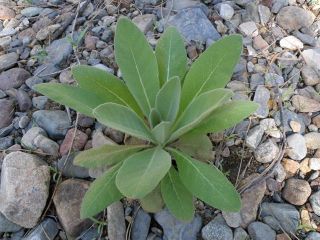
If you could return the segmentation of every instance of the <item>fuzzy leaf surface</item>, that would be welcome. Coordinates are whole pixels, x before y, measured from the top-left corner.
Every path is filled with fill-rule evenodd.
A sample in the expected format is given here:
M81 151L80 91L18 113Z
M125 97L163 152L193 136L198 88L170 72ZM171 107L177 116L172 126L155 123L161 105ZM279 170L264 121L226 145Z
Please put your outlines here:
M230 35L219 40L213 44L204 52L200 56L192 65L185 78L182 90L181 107L180 111L182 112L190 103L194 98L205 92L218 88L224 88L227 83L231 78L234 68L239 61L242 50L242 37L239 35Z
M125 106L114 103L106 103L101 105L94 109L93 113L96 118L100 122L116 130L118 130L139 138L150 141L154 141L150 131L141 118L132 110Z
M121 193L127 197L135 199L141 199L154 190L157 186L161 180L166 174L169 170L171 166L171 156L165 151L158 147L153 148L145 150L134 154L125 160L117 176L116 181L117 186Z
M114 202L118 201L123 197L117 188L115 184L115 180L120 166L120 164L118 164L104 173L104 174L99 177L91 184L82 201L80 212L81 218L85 218L92 217L102 211L108 206Z
M84 151L80 152L75 158L74 163L76 165L87 168L95 168L103 166L110 166L116 164L130 156L130 155L143 149L150 147L146 145L104 145L98 148L94 148Z
M232 184L225 176L225 175L214 166L209 165L193 159L184 153L174 149L170 150L174 157L177 162L179 175L180 178L185 187L195 196L210 205L223 211L236 212L240 210L241 205L241 201L240 196Z
M157 43L155 54L156 54L159 70L159 76L161 85L162 85L174 76L178 76L181 79L183 79L187 69L187 56L184 44L184 41L179 33L176 28L172 27L168 27Z
M193 203L193 196L186 188L182 183L179 176L177 171L172 167L171 168L165 177L161 182L161 190L162 196L167 207L172 214L178 219L182 221L189 221L193 219L195 209Z
M130 91L138 103L145 116L149 116L151 109L154 107L156 95L160 87L158 69L157 61L154 52L143 34L136 25L126 18L120 18L118 21L115 36L115 55L116 61L119 66L125 81Z

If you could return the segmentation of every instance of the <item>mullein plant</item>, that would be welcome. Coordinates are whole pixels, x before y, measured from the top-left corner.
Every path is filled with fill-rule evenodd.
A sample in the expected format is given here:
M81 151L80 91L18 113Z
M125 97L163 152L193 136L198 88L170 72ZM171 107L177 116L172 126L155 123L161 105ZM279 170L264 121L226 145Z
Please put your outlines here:
M168 27L159 40L154 52L142 32L128 18L120 18L117 24L115 35L115 58L123 76L122 80L111 74L93 67L81 65L72 68L72 73L78 84L77 86L54 83L37 84L36 90L57 102L96 119L106 126L143 140L146 144L136 145L106 145L81 152L75 159L75 164L87 168L107 168L105 172L92 183L83 200L80 213L82 218L94 217L109 205L124 198L138 199L145 210L151 212L157 212L165 206L180 221L189 221L193 218L195 209L193 202L197 198L215 208L225 211L238 211L241 206L240 196L224 174L210 162L213 146L206 133L219 132L234 126L257 109L257 104L250 101L232 101L233 91L224 88L231 77L235 66L239 60L242 49L242 39L240 35L231 35L223 38L212 45L188 68L186 51L182 37L174 27Z

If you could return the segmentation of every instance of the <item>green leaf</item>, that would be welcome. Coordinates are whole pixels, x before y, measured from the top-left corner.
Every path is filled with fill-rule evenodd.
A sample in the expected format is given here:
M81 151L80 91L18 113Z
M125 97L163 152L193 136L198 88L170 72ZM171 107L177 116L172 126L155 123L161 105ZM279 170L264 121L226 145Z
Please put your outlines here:
M106 100L103 102L111 102L120 104L128 107L132 109L140 116L142 116L142 112L137 103L131 94L127 86L120 79L113 75L103 70L90 66L80 65L72 68L72 73L81 88L93 93L104 98Z
M139 200L142 207L145 211L153 213L159 212L163 207L164 205L163 199L161 195L161 191L160 186L159 184L154 190L143 198Z
M172 167L171 168L165 177L161 182L161 190L162 196L167 207L172 214L178 219L182 221L189 221L193 219L194 213L193 196L186 188L182 183L180 179L177 171Z
M212 143L207 135L203 134L199 135L195 135L187 134L180 137L178 141L173 143L172 146L186 153L196 159L198 159L205 162L211 160L212 158L212 151L213 147Z
M130 91L138 103L145 115L145 116L149 116L151 109L154 107L156 95L160 87L159 81L157 61L152 49L144 35L136 26L136 25L126 18L121 18L118 21L115 36L115 55L116 61L119 66L125 81Z
M231 97L233 93L229 90L225 89L216 89L204 93L194 99L191 103L181 115L178 119L174 126L174 131L169 140L169 142L174 140L186 133L196 126L209 115L215 109L220 105Z
M127 107L114 103L106 103L101 105L94 109L93 113L99 122L108 126L116 130L118 130L139 138L150 141L154 141L150 131L141 118L137 114Z
M91 184L82 201L80 212L80 215L82 219L94 216L103 210L108 206L113 203L119 200L123 197L117 188L115 184L115 180L121 164L118 164L106 172L98 178Z
M149 121L151 126L153 127L159 124L161 121L160 115L158 111L154 108L153 107L149 115Z
M173 77L165 83L157 95L156 100L156 108L160 115L162 121L173 121L175 120L179 110L180 99L181 87L179 77Z
M171 157L167 152L157 146L156 148L148 149L134 154L130 157L125 160L117 176L116 181L117 186L121 193L127 197L135 199L142 199L153 190L154 190L161 180L167 173L171 166Z
M106 102L106 98L96 95L78 87L71 86L63 84L53 83L44 83L42 84L38 84L33 88L38 92L47 96L51 99L59 103L67 106L79 112L89 116L93 117L93 112L92 114L93 109L101 104Z
M156 141L160 144L161 144L165 143L169 136L172 125L172 123L170 122L161 122L161 123L156 126L156 127L151 130L153 131L151 131Z
M179 175L182 182L187 189L195 196L205 202L211 206L219 209L225 211L236 212L240 210L241 204L240 196L234 187L225 176L225 175L214 166L209 165L193 159L187 155L179 151L174 149L170 149L170 151L173 155L177 163Z
M187 57L185 48L184 41L179 33L176 28L172 27L168 27L157 43L155 54L156 54L159 70L159 77L161 86L170 79L174 76L178 76L181 79L183 79L187 69Z
M219 107L211 113L209 117L205 120L193 130L189 134L204 134L214 132L218 132L229 128L235 125L252 114L260 105L251 101L240 100L238 101L232 101L223 105Z
M185 78L182 90L182 94L180 111L182 112L194 98L205 92L218 88L224 88L226 84L231 78L234 68L238 62L242 51L242 37L239 35L231 35L221 39L212 45L203 53L200 56L192 65Z
M104 145L98 148L94 148L84 151L80 152L75 158L74 163L76 165L87 168L95 168L107 165L107 166L111 166L127 158L132 154L150 146L144 145Z

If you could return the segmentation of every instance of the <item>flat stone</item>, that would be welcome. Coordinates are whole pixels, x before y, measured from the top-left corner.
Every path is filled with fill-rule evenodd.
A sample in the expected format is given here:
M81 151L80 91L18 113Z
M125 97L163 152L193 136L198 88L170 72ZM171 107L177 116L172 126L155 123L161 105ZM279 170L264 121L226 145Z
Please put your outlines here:
M9 154L3 159L2 169L0 191L0 211L7 219L25 228L31 228L36 225L46 205L49 192L50 174L50 170L46 163L36 156L30 154L16 151Z
M262 203L261 208L261 215L259 215L263 218L266 216L273 216L278 222L281 227L284 231L290 235L295 233L298 228L300 219L300 215L299 213L293 205L281 203L269 203L265 202L267 203Z
M83 132L79 130L76 130L76 134L74 134L75 130L74 128L70 129L69 129L60 147L60 153L62 156L67 154L70 148L73 151L79 151L83 149L88 139L88 136Z
M320 158L310 158L309 162L309 166L311 170L315 170L316 171L320 170Z
M304 138L306 143L306 147L309 149L319 149L320 147L320 133L316 132L312 132L305 134Z
M10 68L14 66L17 62L19 58L19 55L17 53L13 52L10 53L1 55L0 56L0 72L1 72Z
M20 231L18 230L22 229L22 227L8 220L4 215L0 213L0 233L11 232L15 232Z
M68 38L61 38L63 39L54 40L46 49L47 54L48 54L45 60L45 63L49 63L53 64L57 66L64 64L67 59L71 54L73 50L72 47L71 43L66 39Z
M229 4L225 4L223 2L220 6L220 10L219 13L222 18L226 20L231 20L234 14L234 9Z
M268 102L270 98L270 93L268 89L263 86L259 85L256 89L253 101L256 102L261 105L259 107L254 114L258 117L261 118L265 118L267 117L269 113Z
M39 135L47 136L46 132L41 128L37 127L32 127L24 134L21 140L21 143L24 148L31 150L36 150L37 146L34 143L34 139Z
M112 204L107 207L108 230L108 238L111 240L125 240L126 238L126 229L124 213L123 204L119 201Z
M222 37L217 31L204 13L201 8L197 7L195 8L190 8L184 9L180 11L174 16L169 20L169 24L175 26L178 30L188 42L192 41L205 43L209 39L216 41ZM198 27L201 26L201 28Z
M39 127L43 128L48 134L50 138L57 139L63 139L71 125L67 114L66 112L59 110L39 110L33 113L33 118Z
M48 218L43 221L35 228L27 235L29 236L24 237L23 240L54 240L59 231L57 222L54 220L50 218Z
M303 44L299 39L294 36L289 36L282 38L280 41L280 45L283 49L284 48L291 50L303 49Z
M19 109L21 112L25 112L29 110L32 106L32 102L28 93L21 89L20 88L17 92L16 99L18 103L19 107Z
M59 150L59 145L54 141L42 135L39 135L35 137L33 141L35 146L42 151L42 152L52 156L58 156Z
M236 228L234 231L234 236L233 240L247 240L249 239L249 235L247 233L243 228L239 227L240 228Z
M10 8L0 4L0 20L9 20L15 17L15 12L14 10Z
M296 160L301 160L306 157L307 152L307 148L305 139L302 135L298 134L293 134L288 137L287 138L287 147L286 152L291 159Z
M259 162L264 163L268 163L275 159L278 155L279 151L279 147L270 139L267 140L259 145L254 152L255 159Z
M319 102L315 100L304 96L298 95L294 95L292 98L292 104L298 112L316 112L320 111L320 102Z
M51 63L47 63L49 64L45 64L38 66L34 72L34 74L33 85L39 83L38 81L50 81L50 80L58 75L60 70L57 66ZM38 79L40 78L41 80Z
M229 227L236 228L240 226L242 221L240 212L224 212L223 210L222 215L226 223Z
M80 219L80 208L82 200L85 194L89 187L90 182L82 180L69 179L64 181L59 185L55 194L53 200L57 213L59 219L61 224L68 235L75 237L79 236L81 232L85 229L89 228L93 223L88 219Z
M307 65L313 68L318 71L320 71L320 65L319 67L320 57L320 48L315 48L313 49L309 49L305 50L302 52L302 56Z
M261 4L259 4L258 7L258 14L259 12L260 21L263 26L267 24L268 23L271 16L271 12L269 8Z
M286 175L289 177L293 177L297 172L299 169L300 165L297 161L285 158L282 161L282 165L285 171L286 171Z
M284 29L289 31L298 30L303 27L308 28L313 22L315 18L314 14L311 12L299 7L295 6L289 6L281 9L276 18L277 23Z
M245 141L246 145L253 149L257 148L263 136L264 132L263 128L259 125L258 125L250 129L248 133Z
M0 117L1 115L0 122L0 128L2 128L6 127L10 125L14 115L14 103L12 100L4 99L0 99Z
M202 221L200 216L195 216L192 221L188 223L182 222L178 220L173 216L171 215L167 209L165 209L155 214L155 219L161 226L164 232L164 239L177 240L195 240L197 239L197 235L201 229Z
M303 65L301 72L302 78L304 82L307 86L312 86L316 85L320 83L320 78L317 72L311 67L307 65L305 65L304 67Z
M266 190L266 181L261 181L261 182L252 186L243 192L241 196L242 206L240 212L242 220L241 227L245 228L252 222L256 219L258 211L259 206L264 196L264 194Z
M40 110L44 110L46 105L48 101L48 97L44 96L36 96L38 97L33 97L32 99L32 103L33 107L34 107Z
M290 203L299 206L304 204L308 199L311 193L311 189L308 182L304 180L300 179L291 178L286 181L286 183L284 188L282 191L282 197Z
M2 47L4 49L10 46L11 40L12 42L12 37L10 36L7 36L0 38L0 47Z
M149 231L151 220L151 216L147 213L141 208L140 208L136 214L133 222L131 234L132 240L143 240L147 239L147 238Z
M148 31L152 30L154 24L156 20L156 16L153 14L142 14L144 15L139 15L133 18L132 21L132 22L136 24L136 25L143 33L147 33Z
M21 10L21 14L26 17L33 17L39 15L43 10L43 8L37 7L29 7L25 8Z
M276 238L276 232L267 225L261 222L253 222L248 226L248 230L249 234L252 239L253 240L275 240Z
M240 31L244 33L244 35L251 37L253 37L258 36L259 32L257 27L255 23L256 22L250 21L249 22L245 22L240 24L239 27Z
M5 150L9 148L14 144L14 140L13 136L6 136L8 137L4 137L0 138L0 150Z
M202 228L201 233L202 238L205 240L214 240L218 239L229 240L233 240L233 233L231 229L226 223L224 219L223 219L221 215L219 215L215 217L215 218Z
M301 134L305 132L305 126L304 121L301 115L291 111L287 109L284 109L283 112L283 120L284 130L288 133L293 132L289 123L292 121L294 121L298 122L301 126L301 128L299 132ZM274 116L277 126L282 126L281 117L280 111L277 111Z

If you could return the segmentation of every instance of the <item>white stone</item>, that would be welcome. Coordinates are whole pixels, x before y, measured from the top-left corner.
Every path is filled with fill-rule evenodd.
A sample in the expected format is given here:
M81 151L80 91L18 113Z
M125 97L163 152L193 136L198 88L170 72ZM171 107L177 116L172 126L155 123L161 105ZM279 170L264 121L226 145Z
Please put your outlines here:
M320 158L310 158L309 161L309 166L311 170L320 170Z
M304 137L302 135L298 134L291 134L287 139L287 145L288 143L287 149L286 151L289 157L294 160L301 160L306 156L307 152L306 142Z
M293 50L302 49L303 47L303 43L297 38L293 36L289 36L282 38L280 41L280 46L283 48L290 49L288 50Z
M227 20L231 20L234 14L234 9L228 4L224 4L223 2L220 6L220 15L223 19Z
M259 34L258 29L255 23L256 22L250 21L249 22L245 22L239 25L239 28L241 32L242 32L247 36L254 37L258 35Z

